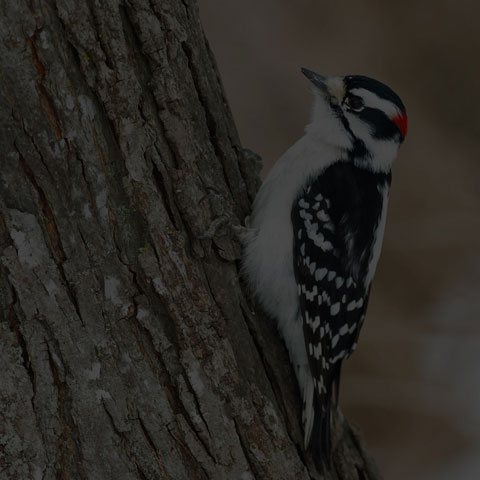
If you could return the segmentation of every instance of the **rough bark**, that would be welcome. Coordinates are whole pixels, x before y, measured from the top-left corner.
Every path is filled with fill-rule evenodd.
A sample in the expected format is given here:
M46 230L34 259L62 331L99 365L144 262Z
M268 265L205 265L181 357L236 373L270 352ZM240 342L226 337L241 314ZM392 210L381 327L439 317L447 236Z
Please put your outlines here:
M5 0L0 3L0 206L1 302L0 331L0 479L297 479L320 478L309 455L303 452L300 427L300 399L286 353L271 321L254 312L238 278L239 245L225 226L212 241L198 238L216 217L227 215L233 225L246 216L255 193L255 170L242 151L212 55L205 39L194 0L49 0ZM336 419L334 468L327 478L352 479L378 479L378 474L359 437L341 416ZM215 198L202 200L214 188Z

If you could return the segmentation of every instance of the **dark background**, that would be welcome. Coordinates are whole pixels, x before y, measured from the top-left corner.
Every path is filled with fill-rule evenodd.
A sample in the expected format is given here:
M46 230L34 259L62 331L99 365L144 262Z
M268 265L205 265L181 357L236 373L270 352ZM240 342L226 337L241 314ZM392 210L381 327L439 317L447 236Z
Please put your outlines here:
M315 0L199 0L203 22L218 64L243 144L262 155L266 172L278 157L301 136L308 120L311 100L310 86L299 70L303 66L325 75L365 74L383 81L401 95L409 114L409 133L394 168L386 235L369 307L358 350L345 365L340 404L348 416L359 424L387 480L480 479L480 213L480 126L479 113L480 3L469 0L384 2L379 0L330 2Z

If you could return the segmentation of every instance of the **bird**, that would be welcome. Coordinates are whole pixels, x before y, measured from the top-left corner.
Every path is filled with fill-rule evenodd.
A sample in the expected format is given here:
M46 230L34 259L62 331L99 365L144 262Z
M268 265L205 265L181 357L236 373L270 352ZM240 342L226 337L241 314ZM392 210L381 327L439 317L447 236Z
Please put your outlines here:
M406 109L400 97L384 83L364 75L324 76L302 67L302 72L311 83L314 99L311 119L303 136L280 157L268 173L255 198L247 232L243 239L242 272L251 290L265 312L274 319L287 348L303 400L302 419L305 449L311 451L317 464L331 465L332 444L331 435L332 408L337 406L342 362L355 350L366 312L372 282L380 255L386 220L392 165L407 134L408 123Z

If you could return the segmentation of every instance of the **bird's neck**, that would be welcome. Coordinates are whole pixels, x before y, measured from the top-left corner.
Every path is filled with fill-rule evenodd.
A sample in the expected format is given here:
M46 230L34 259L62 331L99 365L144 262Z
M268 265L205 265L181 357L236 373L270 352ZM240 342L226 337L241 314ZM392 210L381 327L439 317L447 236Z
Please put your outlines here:
M382 140L370 139L367 141L356 141L353 148L349 151L349 156L354 165L358 167L370 170L376 173L390 174L392 168L393 162L397 156L399 147L398 143L390 140Z

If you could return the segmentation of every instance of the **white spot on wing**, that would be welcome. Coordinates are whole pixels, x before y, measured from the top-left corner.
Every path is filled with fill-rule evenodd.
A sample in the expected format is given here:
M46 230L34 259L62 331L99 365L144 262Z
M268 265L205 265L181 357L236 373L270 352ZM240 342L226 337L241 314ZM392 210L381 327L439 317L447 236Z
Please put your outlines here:
M347 304L347 311L353 311L356 307L356 301L352 301Z
M330 314L333 315L333 316L338 314L340 310L340 304L339 302L335 302L330 308Z
M302 219L307 220L312 220L313 218L313 216L309 213L305 211L307 210L300 210L299 215Z
M328 271L326 268L322 268L315 271L315 279L316 281L320 281L327 275Z
M347 353L347 351L346 350L342 350L337 356L334 357L329 361L333 364L337 362L337 361L343 358L344 358Z
M328 305L330 305L330 297L324 290L322 293L322 300Z
M316 215L319 220L323 222L328 222L330 219L329 215L323 210L319 210Z
M315 284L311 292L307 290L305 293L306 299L309 301L313 301L315 297L318 293L317 287Z
M333 249L333 245L328 241L324 241L320 246L321 249L326 252L327 251L329 251Z

